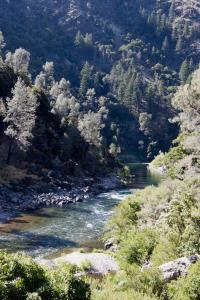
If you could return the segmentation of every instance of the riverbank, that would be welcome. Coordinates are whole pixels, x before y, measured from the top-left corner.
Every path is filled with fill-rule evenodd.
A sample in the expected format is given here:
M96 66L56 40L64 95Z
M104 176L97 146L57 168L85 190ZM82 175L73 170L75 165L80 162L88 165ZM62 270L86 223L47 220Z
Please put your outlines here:
M104 178L100 177L93 178L89 177L73 177L69 176L64 180L53 177L50 172L48 179L49 182L38 182L33 185L27 185L27 183L19 182L18 181L12 182L6 185L5 184L0 186L0 224L5 223L16 217L21 213L33 211L47 207L64 207L74 203L82 202L102 192L123 188L124 184L122 180L116 176L112 176Z

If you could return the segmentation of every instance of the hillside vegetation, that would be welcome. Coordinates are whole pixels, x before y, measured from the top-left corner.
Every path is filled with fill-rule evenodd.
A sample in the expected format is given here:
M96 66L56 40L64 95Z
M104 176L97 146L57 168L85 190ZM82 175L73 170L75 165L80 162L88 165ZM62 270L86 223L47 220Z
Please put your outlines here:
M200 68L193 75L189 83L180 87L172 101L173 105L179 112L176 118L180 125L181 133L168 153L159 156L154 163L157 166L166 165L168 172L166 180L157 187L149 187L128 198L118 206L107 227L105 238L112 238L118 249L115 254L122 268L122 273L109 279L101 286L100 291L96 286L95 299L138 299L155 299L194 300L200 298L200 263L198 262L190 268L188 274L174 281L168 282L164 281L158 267L163 264L177 259L181 257L192 257L200 254L200 179L199 175L200 167L199 128L200 112L199 108L200 94Z
M156 164L167 166L168 176L158 187L149 187L130 196L117 207L113 216L106 227L105 239L111 238L116 250L112 254L119 263L120 270L117 274L98 279L85 277L80 278L75 274L80 274L80 270L66 265L56 271L44 270L31 260L19 254L12 256L1 253L0 258L0 294L2 300L21 299L35 299L39 300L56 299L68 299L73 300L84 299L103 300L107 299L142 300L163 300L167 299L178 300L198 300L200 296L200 261L196 261L200 252L200 201L199 197L200 191L199 171L200 167L199 160L199 128L200 112L199 108L200 92L200 68L192 76L189 83L180 87L173 99L173 105L179 112L176 120L180 123L181 132L174 145L169 152L160 156ZM170 280L165 280L160 268L162 264L175 260L181 257L189 257L193 263L182 278L180 273L175 272ZM86 262L86 269L90 265Z
M2 54L12 70L13 66L9 61L10 54L9 49L13 54L17 48L24 48L31 54L30 69L32 80L28 83L33 84L36 76L46 62L53 62L54 66L54 81L58 84L63 76L68 83L70 94L66 95L81 106L77 114L91 111L92 115L104 107L108 118L107 124L98 124L97 133L100 129L103 137L104 150L117 156L120 152L125 153L129 152L140 153L144 159L152 159L160 150L167 151L172 141L177 135L177 126L169 121L176 114L171 104L171 98L179 84L186 81L189 75L197 66L199 58L199 6L198 1L156 1L104 1L81 1L77 0L55 1L27 0L18 2L11 0L0 3L0 28L3 33L7 45ZM9 96L20 74L2 67L4 71L1 97L5 98ZM66 131L70 141L69 157L75 165L84 159L77 150L76 158L70 153L79 148L77 137L81 131L79 126L74 138L71 134L71 128ZM54 146L53 157L61 158L56 149L60 148L60 134L62 135L58 121L53 130L57 136L53 143L48 143ZM55 101L45 90L51 112ZM49 71L43 69L41 76L47 71L52 77L53 65L49 64ZM82 104L90 100L90 105L83 109ZM53 81L48 83L50 92ZM47 119L50 124L56 123ZM58 98L58 94L53 97Z

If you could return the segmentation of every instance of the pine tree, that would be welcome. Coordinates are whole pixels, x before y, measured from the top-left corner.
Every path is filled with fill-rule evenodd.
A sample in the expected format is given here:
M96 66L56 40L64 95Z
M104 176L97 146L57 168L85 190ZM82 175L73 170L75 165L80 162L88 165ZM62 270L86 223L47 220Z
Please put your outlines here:
M178 38L176 46L176 51L179 52L181 51L183 47L183 42L181 34Z
M83 36L79 30L76 35L75 40L74 42L76 46L81 46L83 44L84 40Z
M38 105L36 96L34 95L30 87L27 87L23 81L19 78L12 92L12 98L7 98L7 109L6 116L4 120L5 123L8 124L7 128L4 133L9 137L9 149L7 159L7 164L9 164L14 145L17 145L21 150L27 151L31 144L31 141L33 137L32 132L35 125L36 115L36 110Z
M169 41L167 35L164 40L162 45L162 49L163 51L167 51L169 48Z
M173 0L172 1L169 12L169 18L171 22L174 20L175 14L175 1Z
M86 45L91 46L93 45L93 38L92 34L89 34L87 32L84 38L84 42Z
M190 62L188 60L187 58L186 61L185 59L181 65L179 73L179 77L182 82L186 82L186 80L187 80L190 73Z
M127 108L132 109L133 104L134 105L133 101L134 89L134 77L132 77L127 84L126 89L125 87L124 100L124 104L125 104Z
M190 33L190 28L188 24L189 23L185 23L183 32L183 36L187 38L188 36L189 38L191 31Z
M35 85L37 88L42 90L47 93L48 97L52 88L55 83L54 74L54 63L52 62L46 62L43 66L43 71L38 75L37 76L35 80Z
M22 48L18 48L13 54L10 52L9 51L6 55L6 61L5 59L6 64L13 68L14 72L17 74L24 75L28 75L29 73L30 54L29 52Z
M91 74L91 68L88 62L86 62L81 72L81 79L79 92L81 96L87 95L86 94L86 93L89 87L89 85Z

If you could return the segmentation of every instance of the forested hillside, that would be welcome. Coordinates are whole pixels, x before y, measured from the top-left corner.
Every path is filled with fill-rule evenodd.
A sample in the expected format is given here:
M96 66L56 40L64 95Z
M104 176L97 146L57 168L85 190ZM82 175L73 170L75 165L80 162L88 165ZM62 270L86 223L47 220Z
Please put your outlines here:
M107 254L118 263L119 269L116 273L105 276L89 276L96 271L90 261L84 261L80 268L66 264L59 266L50 264L48 268L41 267L34 261L22 254L11 255L4 253L0 254L1 275L0 280L0 296L2 300L22 299L27 300L69 299L74 300L166 300L198 300L200 296L200 200L199 196L200 188L200 149L199 145L200 119L200 68L192 76L190 82L180 87L173 98L172 105L178 112L175 121L179 123L181 129L178 138L174 141L174 145L168 153L159 155L152 163L153 168L164 168L167 172L167 176L158 187L150 186L131 195L118 206L105 229L105 235Z
M199 108L200 92L200 68L192 76L191 82L179 88L173 99L173 106L179 111L176 119L181 127L180 134L169 152L165 154L160 154L152 164L154 168L163 167L167 172L167 178L157 187L149 187L129 197L118 206L106 229L105 238L110 238L111 251L115 251L115 256L120 263L121 273L106 279L100 287L94 285L94 299L102 300L107 299L119 299L134 300L143 299L154 300L158 299L187 300L196 300L200 298L200 202L199 194L200 186L200 163L199 128L200 112Z
M0 0L0 244L2 250L23 249L30 254L32 247L39 256L41 244L46 256L50 247L52 252L62 248L64 253L72 251L63 247L85 247L78 254L78 260L72 262L78 266L67 264L57 266L60 261L69 262L64 254L63 259L32 259L24 254L10 254L0 251L0 300L151 300L200 300L200 110L200 0L12 0ZM134 161L150 162L150 169L163 174L160 185L146 187L149 183L144 180L143 170L131 175L128 166L121 167L130 153ZM105 219L113 214L104 231L105 253L94 253L104 250L94 250L91 254L104 270L100 273L90 259L80 263L80 256L95 244L96 240L91 242L90 229L95 239L100 235L98 225L102 228ZM125 189L114 196L108 191L125 187L128 182L135 192L123 201L112 211L113 205L119 203L120 195L125 195ZM79 241L71 238L77 232ZM71 204L72 210L66 207Z
M0 3L0 27L6 40L6 46L2 52L5 65L1 67L3 80L2 85L2 91L3 103L9 97L18 77L23 77L20 70L16 70L11 59L10 51L14 54L17 48L25 48L31 55L29 81L28 86L33 84L39 72L41 77L45 77L44 73L52 73L54 68L54 76L44 89L49 107L45 106L48 122L53 128L51 134L54 144L47 138L46 148L51 156L50 161L54 158L67 160L72 159L73 163L81 162L87 150L83 149L82 155L74 149L79 149L77 135L83 136L80 131L89 125L76 125L77 130L74 138L68 123L66 130L55 120L60 113L70 118L66 108L59 108L55 114L55 105L59 94L63 94L62 90L52 96L50 91L54 85L64 84L60 79L65 78L68 86L65 92L65 101L76 103L76 112L79 116L81 111L83 124L99 113L99 119L104 118L104 122L97 124L95 140L92 144L99 144L98 140L102 134L101 143L105 153L100 156L108 158L108 152L115 157L120 153L134 152L145 158L151 159L161 150L166 151L177 134L177 126L169 121L173 116L175 112L171 105L171 98L178 84L186 81L191 71L196 68L200 54L199 17L200 9L198 1L125 1L94 1L84 1L72 0L61 1L23 0L19 3L11 0ZM69 134L70 151L62 149L63 137ZM33 144L39 139L35 129L35 138ZM39 149L45 159L44 149ZM86 149L88 146L88 137L86 137ZM44 120L44 110L40 115ZM33 159L41 160L37 155ZM108 118L105 125L105 114ZM40 71L44 64L42 74ZM59 97L58 103L62 102ZM59 115L58 119L64 117ZM29 54L25 55L29 59Z

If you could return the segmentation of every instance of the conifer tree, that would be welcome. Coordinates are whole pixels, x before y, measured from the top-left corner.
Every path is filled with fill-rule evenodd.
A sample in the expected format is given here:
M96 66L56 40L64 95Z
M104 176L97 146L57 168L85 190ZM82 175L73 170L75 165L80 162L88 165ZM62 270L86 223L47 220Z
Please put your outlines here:
M36 96L32 92L31 88L26 86L22 79L18 78L18 79L12 92L12 98L7 98L7 109L6 116L4 122L8 125L5 132L9 139L9 147L7 159L7 164L9 164L14 145L16 145L24 151L27 151L31 144L31 141L33 137L32 131L35 125L36 115L36 110L38 105Z
M183 46L183 40L181 35L179 35L176 46L176 51L179 52L182 50Z
M167 51L169 48L169 41L167 35L164 40L162 45L162 49L163 51Z
M79 92L81 96L84 96L86 93L89 87L89 83L91 74L91 68L88 62L86 62L81 72L81 79Z
M179 75L179 77L182 82L186 82L186 80L187 80L190 73L190 62L188 60L187 58L186 61L185 59L181 65Z
M84 38L80 31L78 31L76 35L74 43L75 43L75 46L81 46L83 44Z
M172 1L169 12L169 18L171 22L173 21L175 13L175 1L173 0Z

